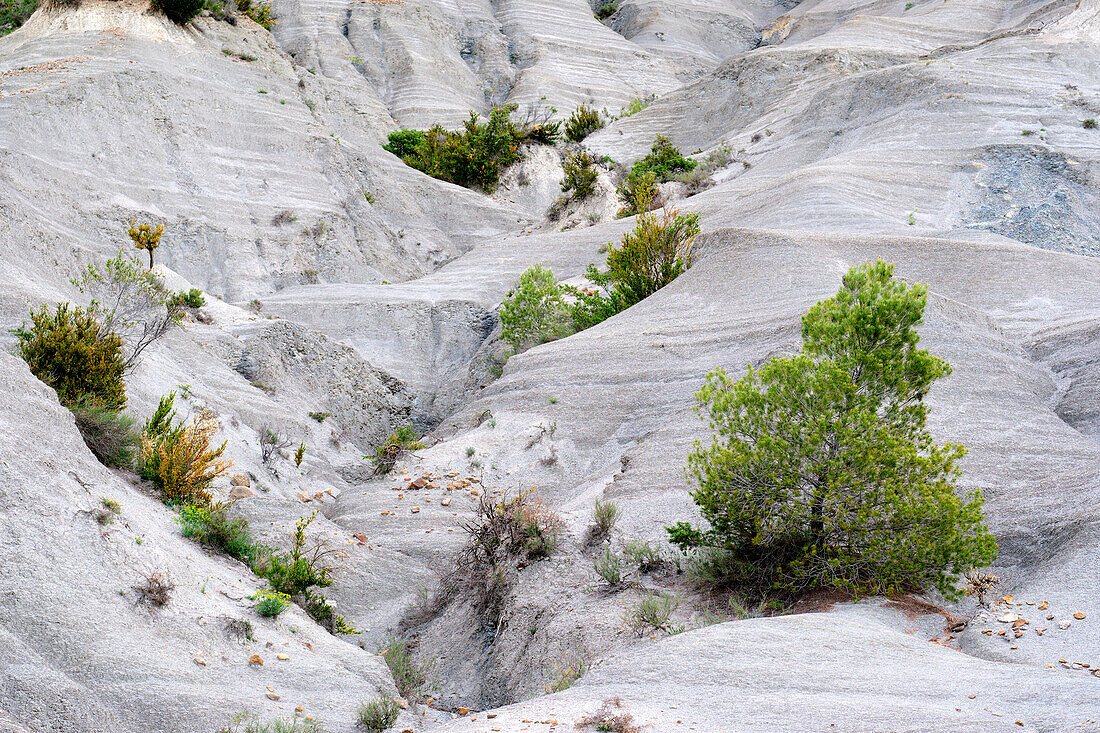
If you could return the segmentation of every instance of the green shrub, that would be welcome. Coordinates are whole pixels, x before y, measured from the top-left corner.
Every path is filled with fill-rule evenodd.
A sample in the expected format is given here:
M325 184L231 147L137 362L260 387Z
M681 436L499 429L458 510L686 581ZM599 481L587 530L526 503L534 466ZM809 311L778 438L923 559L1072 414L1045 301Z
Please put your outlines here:
M256 612L263 617L276 618L290 605L290 596L286 594L271 590L264 590L259 595L259 600L255 607Z
M959 595L953 584L966 570L987 565L995 558L996 544L985 525L977 490L960 499L955 488L964 447L952 444L936 445L925 426L927 409L923 400L933 382L951 372L947 364L918 346L927 288L894 280L892 266L879 261L850 269L837 295L814 306L802 320L803 353L792 358L773 358L735 383L721 368L711 373L697 396L700 411L717 435L708 445L697 441L687 468L699 485L692 495L709 527L705 532L682 522L668 529L672 541L686 550L700 552L728 585L796 593L820 587L838 587L864 593L933 587L949 599Z
M56 391L60 403L70 408L79 404L117 411L124 407L126 400L123 378L125 366L122 356L122 341L118 335L105 329L95 317L83 309L63 302L52 315L44 304L39 311L31 311L31 328L23 326L14 330L20 353L34 375Z
M183 505L177 519L183 535L195 541L219 550L238 560L249 561L254 551L251 533L247 520L242 517L229 517L232 504L219 502L207 506Z
M692 171L699 164L695 160L683 157L678 148L672 145L668 137L659 134L652 145L650 153L635 163L618 190L620 198L628 207L634 206L640 189L649 192L654 184L673 180L677 175ZM631 213L642 213L635 208Z
M410 641L400 637L390 637L382 643L377 652L384 659L391 672L398 690L402 696L412 701L422 700L433 685L430 677L433 666L432 662L417 663L413 658Z
M505 297L500 310L500 317L502 324L502 339L509 344L516 353L536 345L568 335L571 331L569 313L561 290L551 270L535 264L523 272L515 288Z
M318 411L310 412L309 411L308 416L319 423L323 423L325 419L326 419L332 415L326 412Z
M371 701L363 704L357 709L357 723L371 733L380 733L390 728L396 723L400 710L399 706L393 699L386 697L379 697Z
M278 23L275 21L271 4L262 0L236 0L237 10L245 15L265 29L269 30Z
M659 550L653 547L649 543L640 541L631 541L624 546L623 553L628 560L638 568L639 572L644 573L651 572L661 567L664 562L664 558Z
M1082 121L1082 127L1085 129L1097 129L1097 120L1094 118L1088 118Z
M665 629L675 610L679 607L681 600L676 594L664 592L655 593L651 591L646 593L638 602L625 613L623 621L639 635L650 629Z
M543 122L529 125L522 129L512 121L511 115L516 109L515 104L493 109L485 122L481 121L478 115L472 112L460 131L446 131L438 124L426 131L404 129L389 133L385 149L401 158L406 164L433 177L471 188L477 187L491 193L495 188L504 169L521 159L519 144L525 141L552 144L560 137L559 123Z
M595 167L596 160L588 151L582 150L578 152L568 151L563 160L562 167L565 174L560 188L564 193L569 194L574 200L582 201L595 194L598 173Z
M564 129L565 138L573 142L580 142L587 136L604 127L606 123L599 112L585 103L576 108L565 124Z
M134 419L118 411L104 408L93 403L89 405L79 404L71 408L79 431L87 446L102 464L114 468L129 468L133 466L139 444L139 437L134 427Z
M169 308L178 309L184 307L192 308L196 309L204 306L206 302L201 290L197 288L193 288L188 291L181 291L174 293L168 298L167 303Z
M39 0L1 0L0 5L0 37L16 29L26 22L38 7Z
M605 21L618 10L618 4L616 0L601 0L594 12L595 17L601 21Z
M608 536L619 518L620 512L619 506L614 501L602 502L596 498L593 514L593 522L589 531L590 541L598 541Z
M648 97L642 98L635 98L625 107L620 111L620 116L624 118L631 116L647 108L656 97L656 95L649 95Z
M173 22L180 25L185 25L192 20L203 10L205 5L204 0L154 0L153 9L161 11ZM152 267L152 250L155 246L149 250L150 258L150 267Z
M398 460L407 453L424 447L423 443L413 428L405 426L397 429L380 445L375 447L371 458L374 465L374 472L380 474L385 474L392 470Z
M713 174L717 171L729 165L733 160L733 149L728 145L721 145L712 150L698 165L691 170L675 175L674 180L684 183L686 188L686 194L690 196L700 192L714 185Z
M611 549L610 544L606 544L600 554L593 560L593 567L595 571L609 586L614 587L620 584L622 580L622 563L620 557Z

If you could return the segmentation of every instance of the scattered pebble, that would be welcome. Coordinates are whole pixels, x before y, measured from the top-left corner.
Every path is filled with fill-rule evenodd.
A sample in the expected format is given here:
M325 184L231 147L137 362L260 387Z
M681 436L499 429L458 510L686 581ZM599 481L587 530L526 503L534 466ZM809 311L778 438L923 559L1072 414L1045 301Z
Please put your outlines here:
M249 658L249 666L254 665L263 666L263 659L257 654L252 654Z

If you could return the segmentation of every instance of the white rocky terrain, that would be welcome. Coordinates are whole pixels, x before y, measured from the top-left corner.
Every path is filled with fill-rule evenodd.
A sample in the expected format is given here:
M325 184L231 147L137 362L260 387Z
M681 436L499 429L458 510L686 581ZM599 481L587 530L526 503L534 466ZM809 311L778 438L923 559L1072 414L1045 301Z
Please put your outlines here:
M569 731L611 699L643 731L1100 731L1100 433L1100 132L1081 123L1100 116L1100 0L783 0L623 0L603 23L586 0L274 0L271 32L237 13L231 23L206 13L180 28L138 0L84 0L78 5L45 5L0 43L0 715L0 731L215 731L239 712L320 720L334 733L353 732L360 703L398 692L378 644L414 624L415 658L432 666L432 702L402 709L395 731ZM968 446L959 489L981 489L1004 583L992 608L935 596L822 600L786 614L710 623L706 597L674 570L636 578L616 593L597 581L586 536L596 498L621 506L612 545L641 539L668 550L665 525L697 516L683 468L692 443L709 435L692 408L706 372L720 365L733 373L799 347L799 316L836 291L847 268L878 258L895 263L897 276L930 287L921 343L955 368L928 396L933 436ZM359 635L331 635L295 605L275 620L257 617L250 597L265 584L246 566L182 537L174 512L131 472L104 468L83 443L72 416L17 356L10 335L40 303L85 302L69 279L127 246L130 219L165 224L156 270L172 289L202 288L208 304L148 349L127 382L128 411L141 423L170 390L182 414L214 411L233 466L258 494L234 505L264 542L286 548L298 517L320 510L312 528L340 550L338 574L326 594ZM455 126L506 102L564 117L585 102L618 117L583 144L623 165L642 157L659 133L696 158L728 145L734 156L709 189L675 203L701 217L695 264L671 285L595 327L511 357L498 375L501 302L527 266L541 263L572 283L635 223L607 201L564 226L545 217L561 182L560 149L537 148L489 195L426 177L380 147L398 127ZM565 542L550 558L518 568L492 625L464 597L426 603L452 568L481 493L532 489L565 521ZM623 612L649 588L680 593L674 631L638 636L624 625ZM396 427L412 424L428 438L388 476L375 476L365 455ZM170 604L155 611L135 602L134 586L159 569L176 582ZM305 444L305 460L261 460L260 435L271 428ZM588 670L569 689L548 694L564 666ZM1018 638L996 619L1009 612L1030 621ZM96 521L104 497L122 506L114 523ZM641 112L620 114L633 99L653 99Z

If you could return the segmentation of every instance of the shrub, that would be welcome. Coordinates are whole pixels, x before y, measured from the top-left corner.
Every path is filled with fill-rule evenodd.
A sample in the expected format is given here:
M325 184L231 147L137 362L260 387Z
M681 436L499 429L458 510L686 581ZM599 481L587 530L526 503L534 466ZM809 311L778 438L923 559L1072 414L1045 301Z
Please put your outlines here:
M508 343L516 353L530 347L568 335L571 330L569 312L559 286L551 270L540 265L535 265L524 271L515 287L505 298L501 307L502 339Z
M269 463L275 456L279 455L290 446L292 442L285 432L280 429L264 424L260 430L260 439L261 459L264 464Z
M1085 129L1097 129L1097 122L1095 118L1088 118L1082 121L1082 127Z
M381 445L375 447L371 458L373 462L375 474L385 474L392 470L398 460L407 453L425 447L416 432L409 426L397 428Z
M379 733L388 729L395 724L400 711L399 707L393 699L386 697L379 697L369 702L362 704L357 711L357 723L371 733Z
M552 694L569 688L589 670L589 664L583 660L576 659L565 663L555 662L552 674L555 679L554 683L544 686L546 694Z
M616 12L618 8L618 4L616 0L601 0L594 12L595 17L601 21L605 21Z
M959 596L952 582L969 568L986 566L995 558L996 544L984 525L978 491L961 498L954 491L964 447L952 444L936 445L925 426L927 407L923 400L934 381L950 373L948 364L917 347L927 288L893 280L893 267L879 261L850 269L837 296L816 304L802 320L803 354L790 358L774 358L736 383L720 369L711 373L697 396L700 410L717 434L709 446L697 442L687 468L699 485L692 495L710 528L703 532L683 522L669 528L671 541L689 551L700 551L720 563L726 583L796 593L827 586L872 593L933 585L948 599Z
M38 0L4 0L0 5L0 37L16 29L26 22L38 7Z
M627 611L624 620L628 626L640 635L650 628L655 629L662 629L666 627L672 615L681 603L679 596L665 592L647 592L635 605Z
M597 556L593 562L593 566L595 571L609 586L614 587L620 584L622 580L622 565L620 557L611 549L610 544L606 544L602 552Z
M525 140L553 143L559 135L556 123L539 123L521 129L510 119L517 106L510 105L493 109L488 120L482 122L477 114L472 112L460 131L446 131L438 124L426 131L404 129L389 133L385 149L401 158L406 164L436 178L467 187L477 187L491 193L495 188L503 169L520 160L519 144Z
M323 423L325 419L326 419L332 415L326 412L318 411L310 412L309 411L308 416L319 423Z
M168 572L163 570L156 570L145 573L143 581L139 584L132 587L138 593L138 602L158 609L168 604L175 585Z
M139 437L134 427L134 419L117 411L101 407L94 404L79 404L71 408L79 431L87 446L101 463L111 468L128 468L133 465L139 443Z
M205 0L154 0L153 7L163 13L173 22L179 25L185 25L196 17L205 7ZM152 267L152 249L150 249L150 267ZM157 227L162 231L163 227Z
M590 527L589 534L590 541L598 541L608 536L616 523L620 514L620 507L613 501L603 502L596 498L593 514L593 522Z
M631 116L647 108L657 96L652 94L647 97L641 98L635 98L625 107L620 111L620 116L624 118Z
M118 335L105 329L91 313L65 303L58 305L52 316L45 305L38 311L31 311L31 326L29 330L24 326L14 330L20 353L34 375L55 390L62 405L70 407L80 404L111 410L121 410L126 401L123 378L125 365L122 355L122 342Z
M714 185L713 174L717 171L729 165L733 160L733 151L729 145L722 145L712 150L694 169L675 175L674 180L684 183L686 188L686 195L690 196L700 192Z
M598 175L595 166L596 159L587 151L583 150L578 152L568 151L565 156L562 165L565 174L560 189L577 201L582 201L592 196L595 192Z
M626 544L623 551L626 558L638 568L639 572L646 573L656 570L661 567L665 560L660 551L653 547L648 542L632 541Z
M264 590L259 595L259 600L255 607L256 612L263 617L276 618L290 605L290 596L286 594L271 590Z
M78 277L70 281L82 293L92 297L88 312L100 321L105 330L117 333L122 339L124 347L124 366L126 371L132 369L142 352L179 322L181 302L177 298L184 294L170 295L160 280L150 271L144 270L138 262L120 251L115 258L107 260L102 268L89 264ZM200 299L201 292L193 289Z
M432 686L430 678L433 662L418 663L413 659L410 641L400 637L390 637L382 643L377 652L384 659L392 674L398 690L403 697L416 702L423 698Z
M207 488L212 481L226 472L233 463L219 459L227 446L225 442L218 448L212 448L210 441L219 428L212 412L205 410L188 424L173 424L174 412L172 408L173 392L162 399L153 417L147 422L142 435L142 475L158 487L164 500L171 504L190 504L204 507L211 503Z
M658 135L648 154L633 165L624 182L619 188L620 199L629 206L634 205L639 187L648 190L653 184L673 180L676 175L691 171L698 165L697 161L683 157L679 151L666 136ZM647 184L648 174L652 174L652 180ZM632 213L641 213L636 210Z
M273 10L271 4L262 0L236 0L237 10L264 28L269 30L278 23L274 20Z
M183 535L195 541L222 551L236 559L247 561L251 558L254 550L251 533L247 520L242 517L229 517L231 503L218 502L207 506L183 505L177 519Z
M576 108L565 124L564 131L565 137L572 142L580 142L589 135L605 126L605 122L599 112L585 103ZM605 4L603 8L609 6Z
M203 307L206 302L201 290L197 288L193 288L188 291L181 291L174 293L168 298L167 302L169 309L179 309L185 307L195 309Z
M300 467L302 462L304 458L305 450L305 444L303 440L295 452L294 457L296 467Z
M648 212L640 214L634 230L624 235L620 248L609 244L607 260L608 271L601 273L591 264L585 276L598 287L609 287L610 291L606 296L599 290L581 290L570 286L563 289L576 298L569 308L575 329L582 330L596 324L642 300L674 280L691 265L691 248L699 231L698 214L681 215L676 209L666 209L661 216Z
M593 714L582 717L576 724L576 728L592 727L597 731L613 733L642 733L643 728L635 723L632 715L624 713L616 713L615 710L622 708L622 700L616 696L605 700L600 708Z

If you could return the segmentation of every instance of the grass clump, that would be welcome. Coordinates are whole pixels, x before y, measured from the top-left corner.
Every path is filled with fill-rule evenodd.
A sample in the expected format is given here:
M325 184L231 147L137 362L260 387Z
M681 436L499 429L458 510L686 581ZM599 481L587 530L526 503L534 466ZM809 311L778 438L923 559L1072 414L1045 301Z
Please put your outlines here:
M665 629L669 621L681 602L680 597L673 593L661 592L647 592L634 606L627 610L624 620L628 626L640 635L651 629Z
M226 725L220 728L216 733L328 733L322 721L308 720L302 717L279 718L267 721L245 710L236 716Z
M559 135L555 123L540 123L521 128L511 118L516 105L494 108L485 122L473 111L460 131L447 131L437 124L427 131L404 129L390 133L384 149L398 156L408 165L433 177L470 188L479 188L489 193L494 190L504 169L521 159L520 144L527 140L537 143L553 144Z
M174 582L168 572L163 570L156 570L145 573L142 582L132 588L138 593L138 602L153 608L160 608L168 604L175 586Z
M197 542L224 552L233 558L247 562L252 556L254 549L250 528L245 517L230 517L231 503L219 502L207 506L183 505L177 518L183 535Z
M418 663L414 660L412 645L407 639L394 636L384 641L378 650L378 654L383 657L393 676L398 690L402 696L412 701L423 700L432 686L431 671L434 665L430 662Z
M637 567L639 572L647 573L657 570L664 564L665 560L660 551L648 543L640 541L630 541L624 547L623 552L628 561Z
M589 536L592 541L599 541L609 536L621 513L620 507L613 501L603 502L596 498L593 513L593 521L590 527Z
M360 706L357 711L357 721L359 726L372 733L380 733L390 728L395 724L400 711L399 707L393 699L386 697L379 697Z
M564 135L569 141L580 142L589 135L604 127L606 123L601 114L592 107L583 104L576 108L564 125Z
M568 335L571 331L570 315L561 290L551 270L540 265L535 265L524 271L515 287L506 296L500 309L500 317L503 328L501 338L512 347L514 353L518 353L530 347Z
M82 403L71 408L78 429L86 445L103 465L113 468L129 468L133 466L139 446L139 438L133 418L118 411L102 407L95 404Z
M622 581L622 562L619 556L614 552L609 544L605 544L601 553L597 556L593 562L593 567L598 576L604 580L609 586L614 587L619 585Z
M981 495L975 490L960 498L955 486L965 448L954 444L936 445L926 427L927 407L924 398L935 381L951 373L950 365L918 346L927 288L894 280L892 266L880 261L851 268L836 296L818 303L802 319L803 350L794 357L774 358L736 382L720 369L711 372L697 396L700 412L716 435L711 443L696 442L687 467L698 485L692 495L709 527L701 530L682 522L668 528L671 542L696 555L715 581L735 587L794 595L827 586L862 593L905 591L931 586L950 599L960 595L954 584L968 569L987 566L996 556L996 542L984 523Z
M551 694L565 690L569 688L588 671L589 665L586 661L579 659L567 662L556 662L552 672L553 682L543 687L546 693Z
M401 457L410 452L423 448L424 444L413 428L406 426L397 429L378 446L374 448L373 453L370 457L373 463L375 473L384 475L390 472Z

